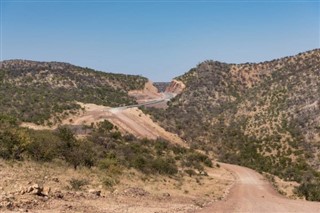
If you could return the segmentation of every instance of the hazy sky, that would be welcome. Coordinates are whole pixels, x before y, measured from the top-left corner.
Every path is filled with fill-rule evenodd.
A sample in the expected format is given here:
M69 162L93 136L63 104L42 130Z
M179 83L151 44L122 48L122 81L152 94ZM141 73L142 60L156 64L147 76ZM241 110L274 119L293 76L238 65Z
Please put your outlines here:
M210 59L233 63L254 62L264 61L320 47L320 4L318 0L308 1L189 1L150 1L110 1L106 0L94 1L70 1L40 0L36 1L20 0L1 0L1 59L27 59L41 61L61 61L109 72L117 72L143 75L154 81L168 81L172 78L182 74L206 59Z

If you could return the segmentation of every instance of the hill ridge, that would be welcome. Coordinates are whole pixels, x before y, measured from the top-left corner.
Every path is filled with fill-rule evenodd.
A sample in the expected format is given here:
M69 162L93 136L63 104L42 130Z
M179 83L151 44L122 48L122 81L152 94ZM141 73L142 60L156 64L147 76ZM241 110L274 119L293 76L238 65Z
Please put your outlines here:
M320 48L289 57L285 57L262 64L248 64L236 65L210 61L205 61L176 79L184 82L186 88L169 103L169 107L166 111L156 110L149 110L158 121L171 132L175 132L193 146L211 152L222 161L243 165L257 170L275 174L287 180L294 180L304 184L307 174L312 173L312 180L319 183L320 135L320 106L319 102L320 98Z

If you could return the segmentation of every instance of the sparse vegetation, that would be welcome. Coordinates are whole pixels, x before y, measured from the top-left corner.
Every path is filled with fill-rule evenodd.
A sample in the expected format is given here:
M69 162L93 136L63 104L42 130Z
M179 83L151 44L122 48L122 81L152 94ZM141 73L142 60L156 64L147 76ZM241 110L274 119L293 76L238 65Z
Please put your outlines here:
M0 110L4 114L0 116L0 158L21 161L28 159L40 162L50 162L56 159L64 161L75 169L80 167L97 168L104 174L101 179L105 186L112 187L119 182L119 177L125 169L134 169L146 175L154 174L168 176L177 176L184 173L190 177L196 176L198 183L201 184L201 175L206 175L205 168L214 166L207 155L194 151L200 149L212 154L222 161L246 166L261 172L267 172L288 181L295 181L301 184L295 192L309 200L319 200L320 175L318 162L320 149L319 142L320 135L319 128L320 99L319 50L314 50L299 55L257 64L229 64L212 61L205 61L184 75L177 78L187 86L184 92L172 99L167 110L147 108L143 109L161 123L164 128L179 135L188 142L192 148L188 149L171 144L160 138L156 140L138 139L131 135L122 135L114 125L107 121L82 127L90 129L87 137L78 139L70 128L63 126L54 131L36 131L19 127L19 122L23 121L52 126L68 115L78 113L81 108L76 101L113 106L118 106L135 103L127 94L128 90L141 89L146 81L143 77L109 74L62 63L42 63L27 61L4 61L0 75Z
M59 122L69 114L74 114L81 109L80 105L76 103L77 101L85 103L93 103L108 106L121 106L135 103L135 100L127 95L128 90L141 89L147 81L147 79L139 76L137 76L99 72L91 69L74 66L66 63L50 62L40 62L16 60L2 62L2 67L0 71L0 109L2 113L16 117L20 121L51 125Z
M298 191L309 199L314 200L317 196L313 194L307 195L305 188L310 188L308 183L312 181L312 186L319 186L319 165L317 155L320 151L319 147L320 139L319 125L320 107L319 102L320 98L319 93L320 84L319 69L320 59L319 49L317 49L294 56L256 64L249 63L243 64L229 64L212 61L205 61L178 78L187 86L184 92L177 96L170 102L167 110L147 108L142 110L150 114L168 130L177 133L193 147L211 152L222 161L246 166L256 170L268 172L284 179L296 181L302 184ZM307 182L305 177L308 174L313 174Z
M98 168L103 174L101 178L104 185L108 187L112 187L119 182L119 177L124 169L134 168L144 174L149 175L157 175L174 176L178 174L180 168L188 169L195 168L202 172L208 164L209 158L205 155L199 154L193 150L174 145L162 139L158 139L154 141L146 139L138 139L131 135L123 135L118 131L116 127L106 120L93 126L90 134L86 137L81 139L77 139L72 131L68 128L64 126L60 126L57 130L53 131L44 130L40 131L32 130L19 127L15 121L9 117L0 115L1 125L9 127L5 129L0 128L0 157L4 159L22 161L28 159L41 162L50 162L56 159L63 160L75 169L81 167L85 167L89 168L94 167ZM70 180L71 189L78 190L85 184L80 180Z
M81 188L89 183L90 182L86 179L77 179L73 178L69 180L70 185L72 190L81 190Z

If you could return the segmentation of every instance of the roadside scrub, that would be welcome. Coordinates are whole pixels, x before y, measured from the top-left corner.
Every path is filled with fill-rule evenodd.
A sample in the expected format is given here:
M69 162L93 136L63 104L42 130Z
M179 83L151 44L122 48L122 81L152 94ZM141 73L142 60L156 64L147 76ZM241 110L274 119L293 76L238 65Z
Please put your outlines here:
M71 129L65 126L61 126L55 131L44 130L38 131L19 127L17 122L13 119L8 117L2 116L0 122L1 127L0 134L0 157L7 160L15 160L20 161L27 160L31 160L39 162L50 162L57 159L64 161L76 170L80 167L85 167L90 168L95 167L99 169L103 175L102 180L105 186L111 187L118 183L120 177L124 170L132 168L146 175L162 175L172 177L179 175L195 176L200 175L205 175L205 167L212 167L212 163L208 156L199 153L194 150L174 145L160 138L156 140L142 139L138 139L131 135L122 135L115 126L106 120L91 127L91 132L87 137L79 139L74 134ZM71 184L73 188L77 189L81 188L81 183L73 181Z

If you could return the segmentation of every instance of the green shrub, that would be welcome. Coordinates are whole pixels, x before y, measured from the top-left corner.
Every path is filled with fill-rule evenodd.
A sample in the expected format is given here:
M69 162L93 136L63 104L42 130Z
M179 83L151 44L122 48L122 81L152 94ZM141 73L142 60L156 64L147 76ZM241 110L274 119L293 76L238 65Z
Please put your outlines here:
M121 166L116 158L111 158L107 157L101 160L100 160L98 165L100 170L105 171L108 175L112 176L116 175L120 175L122 172L122 166Z
M0 157L7 159L21 160L23 159L23 155L27 147L31 142L31 139L28 134L26 130L22 129L9 129L4 131L0 131Z
M111 188L120 182L117 178L108 176L105 176L102 181L102 182L107 188Z
M98 124L98 131L101 132L109 132L114 129L114 125L110 122L107 120L105 120L99 123Z
M89 184L89 181L86 179L77 179L73 178L69 180L69 184L70 184L72 190L80 190L81 188L82 187Z
M63 158L75 168L73 169L77 169L78 166L84 166L91 167L95 164L96 160L97 151L95 149L95 144L88 140L77 140L75 137L73 132L69 129L65 127L59 127L57 134L61 141L60 146L60 151Z
M151 162L151 166L152 170L159 173L160 174L173 175L177 173L178 171L178 169L173 159L169 158L157 158Z
M31 131L31 135L32 141L27 147L27 152L29 156L33 159L37 161L50 161L54 159L55 158L59 157L61 151L60 148L60 142L59 138L50 131L46 130L44 131Z
M320 201L320 182L316 182L318 183L302 183L297 189L297 193L301 196L303 196L307 199L305 200L314 201Z

